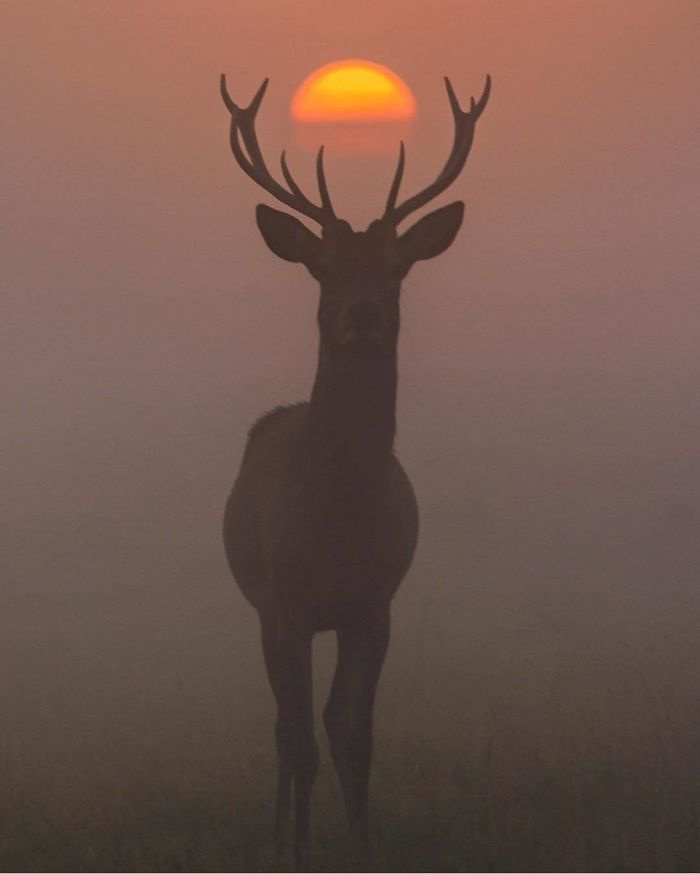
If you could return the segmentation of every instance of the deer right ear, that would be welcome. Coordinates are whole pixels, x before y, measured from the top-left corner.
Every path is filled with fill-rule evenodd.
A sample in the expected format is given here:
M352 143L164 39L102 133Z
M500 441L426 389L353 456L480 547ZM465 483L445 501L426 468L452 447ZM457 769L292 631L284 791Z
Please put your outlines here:
M292 262L300 262L304 264L310 269L317 263L321 253L322 241L300 221L291 215L277 210L263 204L259 204L256 209L256 218L257 224L266 243L273 253L285 260Z

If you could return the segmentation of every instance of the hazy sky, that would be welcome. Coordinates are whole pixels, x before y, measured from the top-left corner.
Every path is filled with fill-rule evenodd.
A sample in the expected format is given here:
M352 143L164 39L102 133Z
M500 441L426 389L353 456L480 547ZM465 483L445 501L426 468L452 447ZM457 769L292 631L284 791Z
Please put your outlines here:
M467 170L437 204L466 199L466 222L448 254L415 268L405 284L400 349L399 452L417 487L423 526L417 562L399 604L398 630L412 628L400 605L430 604L440 645L458 652L465 627L486 634L485 653L505 630L545 621L583 649L638 633L672 661L674 640L691 641L698 614L700 296L698 280L700 68L700 3L634 0L355 2L37 2L0 2L1 199L3 454L7 585L0 595L11 627L1 652L5 681L35 663L37 678L56 653L68 659L66 689L81 681L76 665L113 646L109 664L122 664L136 646L157 648L139 677L167 663L194 628L228 641L234 614L246 630L254 621L229 579L219 538L220 516L250 423L268 407L307 396L316 358L315 285L303 268L273 258L253 223L256 202L273 202L238 169L228 149L228 115L218 96L218 75L226 71L232 96L245 105L266 75L272 80L258 121L261 141L272 166L284 146L297 179L310 186L313 160L290 129L287 106L296 87L316 66L354 56L387 65L404 79L419 101L403 189L407 194L433 178L449 150L453 131L441 76L448 74L464 104L493 76L493 97L479 124ZM326 168L336 210L359 227L379 215L393 173L395 155L346 155L330 151ZM245 656L261 672L255 641ZM231 653L222 643L221 681Z

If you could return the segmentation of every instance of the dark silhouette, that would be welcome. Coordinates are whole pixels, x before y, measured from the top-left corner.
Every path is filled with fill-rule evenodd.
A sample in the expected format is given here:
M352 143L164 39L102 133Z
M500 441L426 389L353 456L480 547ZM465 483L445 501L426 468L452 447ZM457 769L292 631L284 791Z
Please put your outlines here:
M404 144L383 216L359 233L334 214L324 175L322 147L317 156L317 175L321 206L309 200L294 181L282 152L281 165L288 189L273 179L266 167L255 133L255 118L267 87L267 78L247 108L239 108L229 96L223 75L220 90L231 115L230 142L236 161L251 178L280 201L318 223L323 230L320 238L294 217L261 204L256 209L257 224L270 250L285 260L303 263L322 288L318 313L320 344L317 373L309 402L272 410L251 428L238 478L225 510L224 534L227 557L238 585L259 614L265 663L278 708L276 734L279 763L275 833L278 851L283 847L293 785L295 808L295 860L298 867L307 865L310 797L318 765L312 710L311 641L318 631L335 630L339 656L324 719L356 850L365 857L369 852L368 797L374 695L389 641L390 601L411 564L419 532L417 506L411 485L394 453L400 284L415 261L437 256L452 243L462 222L464 204L457 201L424 217L403 234L397 235L398 223L446 189L461 172L470 151L476 123L489 98L490 78L480 99L462 112L449 80L445 80L455 126L454 144L442 171L431 185L397 206L397 198L404 167Z

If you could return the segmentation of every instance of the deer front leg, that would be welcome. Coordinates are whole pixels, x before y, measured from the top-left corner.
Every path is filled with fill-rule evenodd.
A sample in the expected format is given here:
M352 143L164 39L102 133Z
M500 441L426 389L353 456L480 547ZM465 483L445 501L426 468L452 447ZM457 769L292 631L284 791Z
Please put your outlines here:
M275 617L261 615L261 633L264 658L269 680L277 703L278 713L275 729L275 736L278 759L278 774L274 829L275 856L279 859L285 851L291 800L292 766L291 761L291 752L287 735L281 713L281 699L284 682L284 666Z
M338 661L330 694L324 713L324 721L329 738L331 753L341 786L354 847L361 859L368 861L370 854L368 803L368 789L372 743L372 725L374 701L377 684L388 646L390 624L388 608L370 617L365 617L352 625L338 630Z
M294 854L297 870L307 870L309 860L309 833L311 793L318 768L318 752L313 727L311 655L311 635L307 632L285 626L276 619L262 620L263 649L269 677L278 706L276 737L279 762L275 823L275 845L278 856L284 852L291 799L291 786L294 785L295 814Z

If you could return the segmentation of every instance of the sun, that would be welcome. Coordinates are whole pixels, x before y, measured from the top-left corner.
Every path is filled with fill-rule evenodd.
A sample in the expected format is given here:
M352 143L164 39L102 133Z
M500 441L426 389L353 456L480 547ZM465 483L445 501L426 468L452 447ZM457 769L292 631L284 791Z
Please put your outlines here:
M410 119L416 113L416 102L411 91L401 78L384 66L364 60L352 59L328 64L318 69L302 82L294 95L291 105L291 115L297 122L343 122L394 121Z

